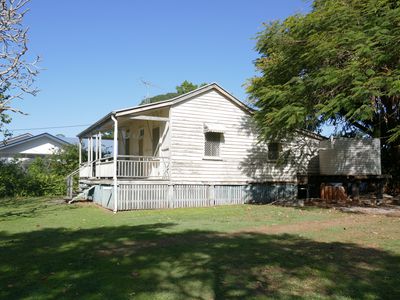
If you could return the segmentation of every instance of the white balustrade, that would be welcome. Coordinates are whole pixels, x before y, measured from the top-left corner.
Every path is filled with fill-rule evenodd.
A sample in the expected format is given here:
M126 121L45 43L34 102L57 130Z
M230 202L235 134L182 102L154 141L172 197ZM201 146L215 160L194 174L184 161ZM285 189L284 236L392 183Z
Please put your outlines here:
M139 156L119 155L117 161L117 177L122 178L152 179L169 179L169 158L161 157ZM107 157L94 161L93 164L94 172L93 177L102 178L112 178L113 176L114 166L112 157ZM90 169L90 163L81 171L82 177L89 177ZM84 174L88 176L83 176Z

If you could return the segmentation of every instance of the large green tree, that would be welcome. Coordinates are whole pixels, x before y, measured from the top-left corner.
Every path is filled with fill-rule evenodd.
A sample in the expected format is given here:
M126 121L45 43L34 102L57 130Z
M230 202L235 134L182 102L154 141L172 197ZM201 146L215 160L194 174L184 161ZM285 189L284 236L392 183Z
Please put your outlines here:
M154 96L150 98L142 100L140 104L140 105L144 104L153 103L165 100L168 100L183 94L187 93L196 89L202 86L206 85L206 83L203 83L198 85L193 83L186 80L185 80L178 86L176 86L176 92L171 92Z
M284 137L295 129L304 128L317 130L327 123L334 124L343 134L356 134L381 138L386 166L399 164L400 156L400 0L314 0L310 13L294 15L284 20L266 24L264 30L258 34L256 48L261 56L254 63L259 74L249 81L248 90L251 100L258 109L254 116L263 137Z

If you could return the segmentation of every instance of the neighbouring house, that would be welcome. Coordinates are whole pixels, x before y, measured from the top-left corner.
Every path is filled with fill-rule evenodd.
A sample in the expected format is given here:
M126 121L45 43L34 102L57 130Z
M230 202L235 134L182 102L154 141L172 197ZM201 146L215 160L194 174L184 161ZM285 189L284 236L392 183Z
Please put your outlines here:
M15 159L19 161L24 165L28 164L37 157L45 157L52 154L56 151L60 149L64 146L69 144L68 142L56 136L52 135L48 133L44 133L37 135L33 135L29 133L26 133L21 135L15 136L5 140L0 143L0 159L4 161L9 162Z
M226 204L239 204L247 202L263 200L272 201L279 198L296 198L297 192L298 174L315 174L319 173L318 162L318 146L323 137L308 131L299 131L293 140L265 143L260 143L252 123L253 110L217 84L213 83L169 100L112 111L79 134L80 159L79 180L82 193L78 196L90 199L102 206L115 211L120 210L204 206ZM113 154L105 157L99 150L105 138L113 140ZM87 148L87 161L82 161L83 141Z
M308 176L308 188L312 182L312 185L319 189L319 193L314 190L314 196L317 195L322 199L330 201L348 201L350 195L352 201L358 201L361 194L366 197L379 203L383 197L383 190L385 182L391 177L382 173L381 168L381 144L379 138L342 138L338 137L321 141L319 148L319 157L320 171L318 176Z

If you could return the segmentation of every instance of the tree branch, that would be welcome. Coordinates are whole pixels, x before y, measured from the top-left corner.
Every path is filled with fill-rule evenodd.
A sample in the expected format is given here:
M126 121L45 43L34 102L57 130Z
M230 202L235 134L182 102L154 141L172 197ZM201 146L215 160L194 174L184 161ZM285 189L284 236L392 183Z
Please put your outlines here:
M38 91L34 85L35 78L39 71L37 67L40 58L38 57L32 62L28 62L25 58L28 51L28 28L23 26L23 16L30 10L25 7L30 0L0 0L0 92L7 92L8 97L7 100L0 101L0 113L7 110L21 113L21 111L8 105L11 100L17 98L21 98L23 94L29 94L36 95Z

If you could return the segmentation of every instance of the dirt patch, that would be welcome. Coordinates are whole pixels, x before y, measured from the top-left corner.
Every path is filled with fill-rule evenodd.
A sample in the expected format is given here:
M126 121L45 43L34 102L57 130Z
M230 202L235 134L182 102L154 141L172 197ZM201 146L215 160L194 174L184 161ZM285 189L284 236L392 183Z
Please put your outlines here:
M400 217L400 206L396 204L400 202L398 199L388 195L386 195L383 200L379 203L376 202L376 199L366 197L358 199L360 200L358 201L332 202L317 198L304 201L304 206L318 207L320 208L335 209L343 212L352 213L366 214L371 215L383 215L393 217Z
M329 208L336 207L352 207L356 206L365 207L399 207L400 203L400 198L391 196L386 194L384 194L383 198L379 200L372 195L366 195L360 196L359 200L355 200L350 198L338 200L316 198L304 199L304 205L306 206L329 207Z
M337 209L344 212L356 213L374 215L383 215L393 217L400 217L400 208L396 206L386 207L368 207L354 206L352 207L338 207Z
M365 218L351 217L346 218L341 218L333 220L323 221L308 221L291 224L274 225L249 228L239 231L242 232L247 232L245 233L255 232L271 234L293 233L306 232L314 232L323 230L332 227L343 226L343 228L350 227L350 226L364 223L366 224L371 222Z
M48 201L48 203L53 204L59 205L61 204L65 204L66 202L66 200L65 199L61 199L55 198L57 199L52 199Z

